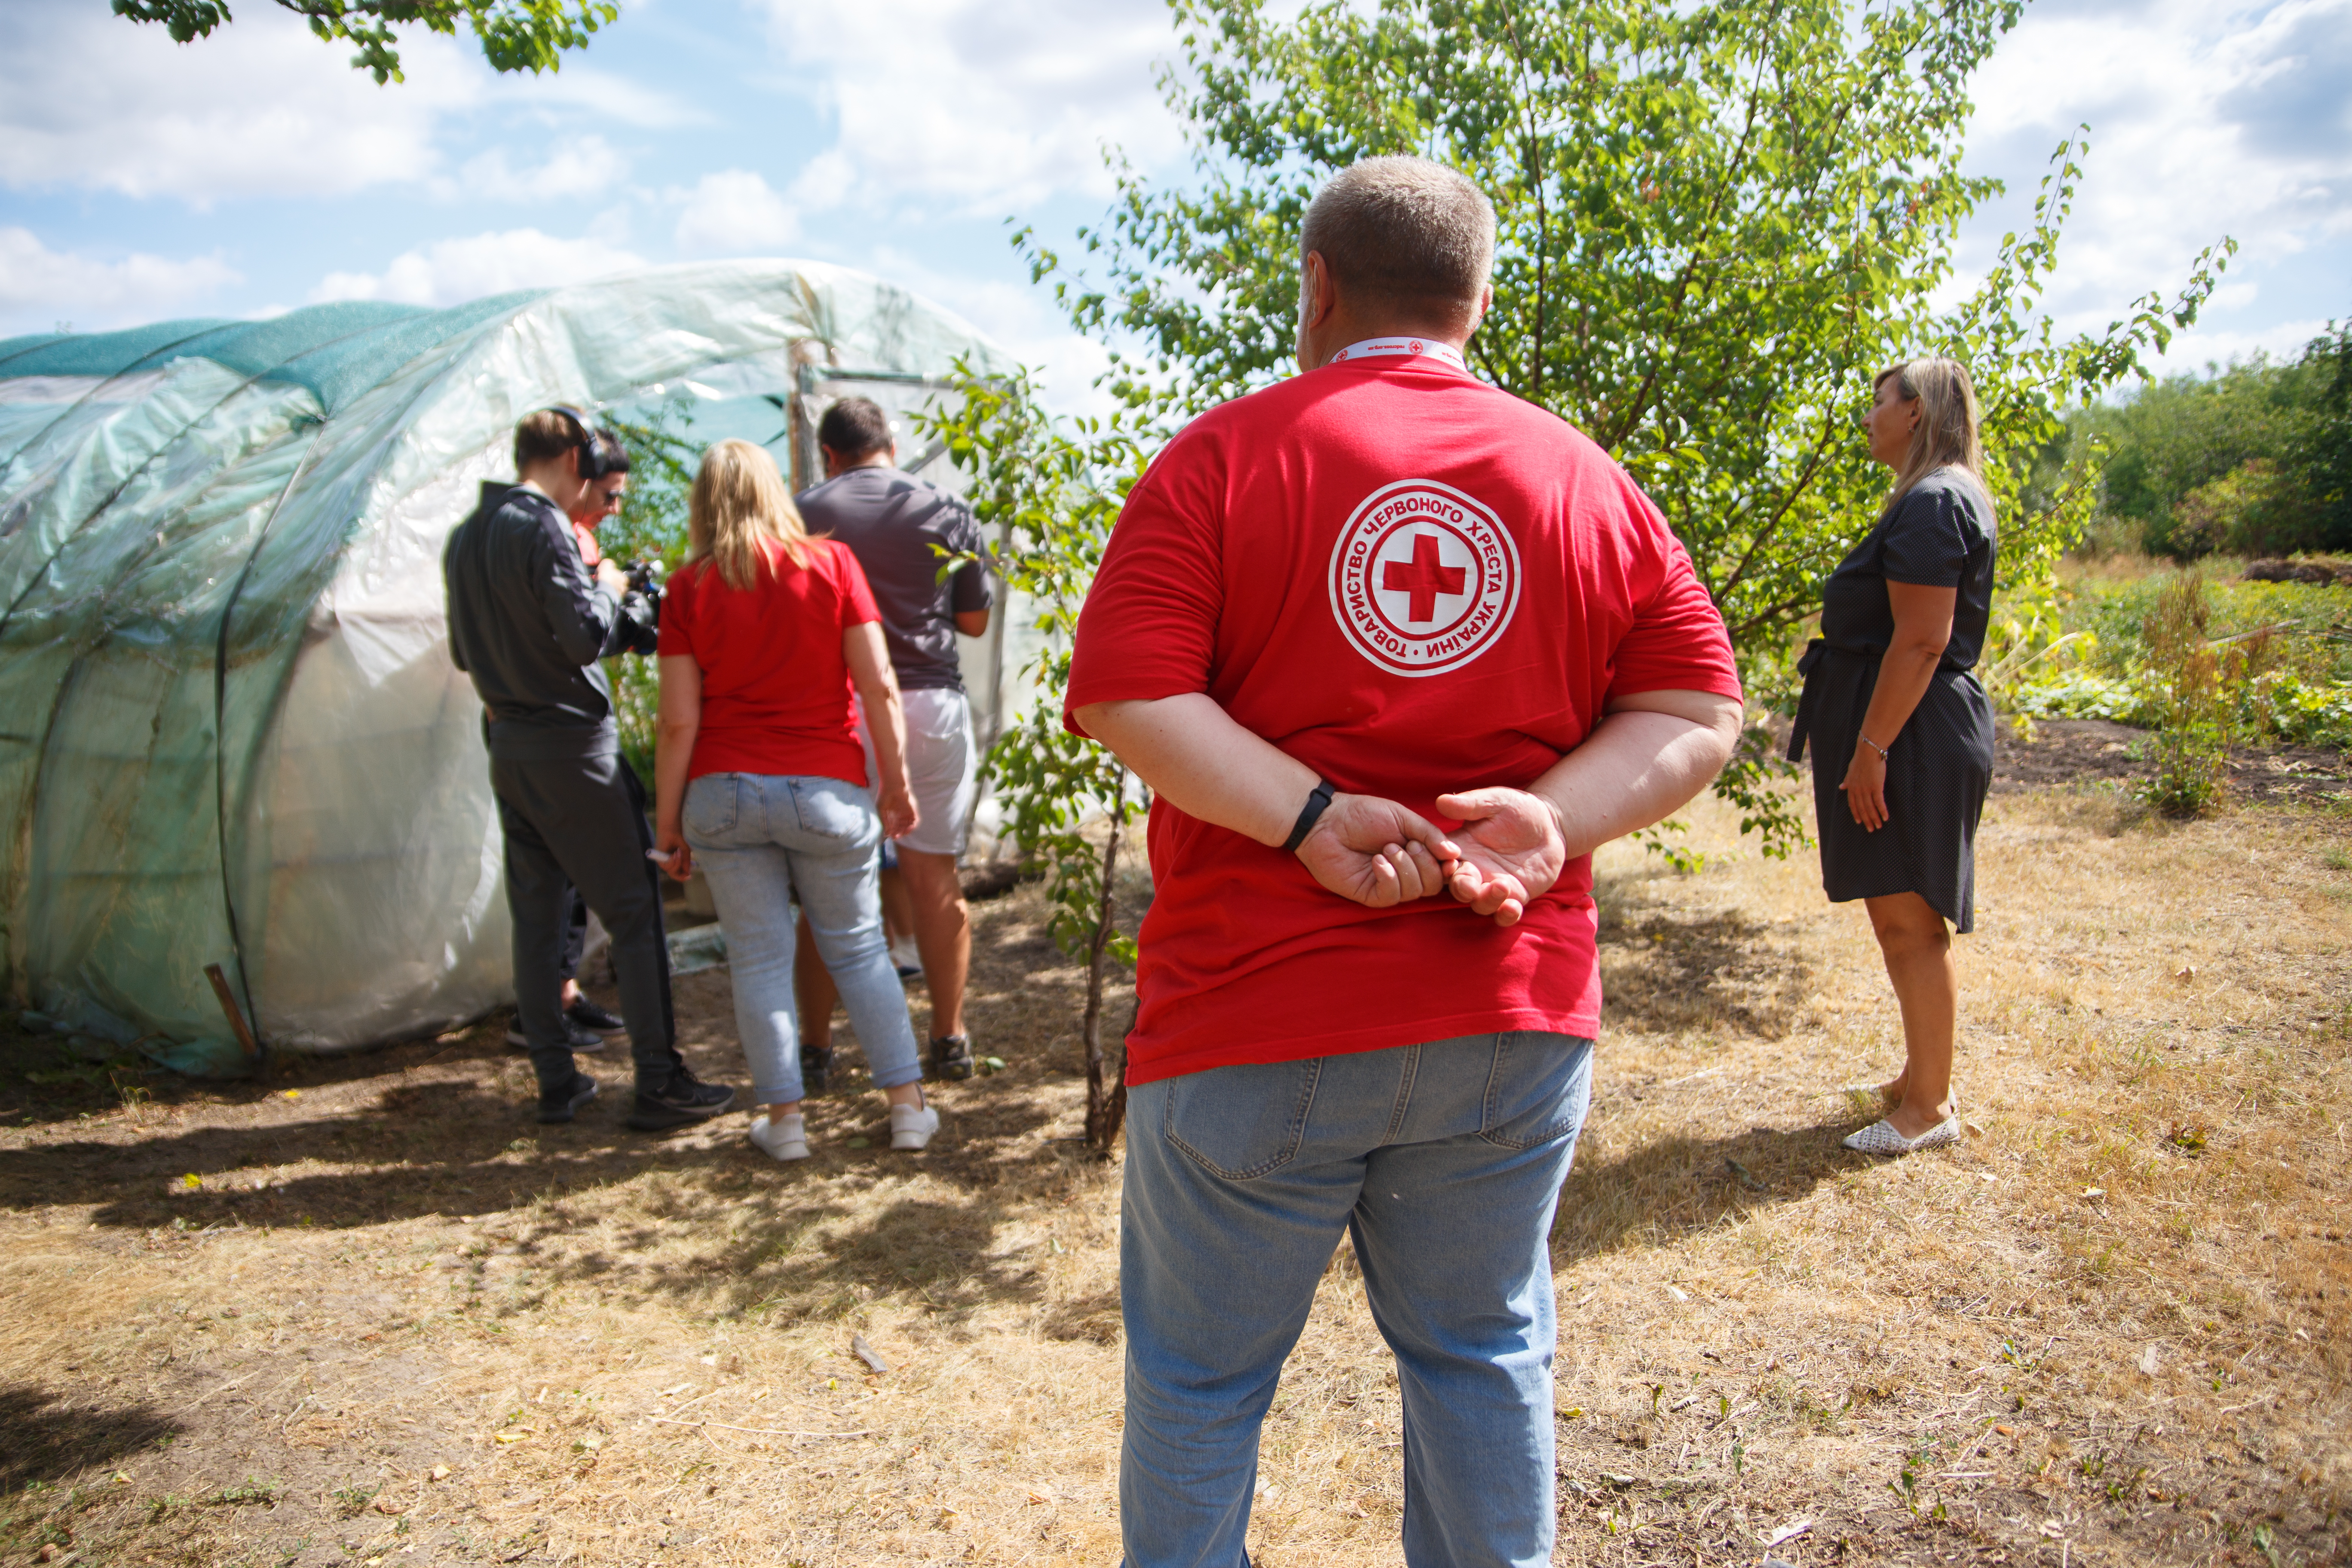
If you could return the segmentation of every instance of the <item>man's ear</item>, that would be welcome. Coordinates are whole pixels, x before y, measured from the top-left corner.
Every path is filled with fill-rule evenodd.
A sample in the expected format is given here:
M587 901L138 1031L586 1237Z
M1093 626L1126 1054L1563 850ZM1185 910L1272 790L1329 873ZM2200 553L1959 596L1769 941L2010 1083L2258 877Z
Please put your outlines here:
M1490 282L1482 291L1470 315L1465 335L1475 335L1492 309L1494 299L1494 289Z
M1320 252L1309 251L1303 257L1300 277L1300 297L1299 321L1302 326L1310 329L1320 325L1337 305L1336 295L1326 261Z

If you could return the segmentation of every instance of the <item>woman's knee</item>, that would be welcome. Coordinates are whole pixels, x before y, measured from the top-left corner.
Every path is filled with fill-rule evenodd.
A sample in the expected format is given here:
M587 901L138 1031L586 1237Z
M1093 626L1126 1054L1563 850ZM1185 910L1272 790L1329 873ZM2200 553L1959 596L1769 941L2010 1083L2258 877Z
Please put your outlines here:
M1876 940L1889 957L1937 953L1949 949L1950 931L1941 914L1916 893L1867 900L1867 905Z

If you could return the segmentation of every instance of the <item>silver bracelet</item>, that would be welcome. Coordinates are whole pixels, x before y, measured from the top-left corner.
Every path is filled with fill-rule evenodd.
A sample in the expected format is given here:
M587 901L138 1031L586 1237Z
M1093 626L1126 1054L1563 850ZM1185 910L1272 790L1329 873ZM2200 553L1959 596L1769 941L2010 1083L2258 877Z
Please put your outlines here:
M1864 744L1868 745L1881 756L1883 762L1892 762L1887 748L1880 746L1867 736L1857 731L1858 737Z

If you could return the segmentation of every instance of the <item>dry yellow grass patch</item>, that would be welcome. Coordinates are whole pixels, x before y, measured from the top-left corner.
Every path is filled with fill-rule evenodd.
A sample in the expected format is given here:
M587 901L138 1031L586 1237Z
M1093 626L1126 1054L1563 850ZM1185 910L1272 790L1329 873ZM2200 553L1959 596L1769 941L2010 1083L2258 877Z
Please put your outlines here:
M1116 1289L1117 1175L1077 1148L1076 971L1042 939L1034 892L982 907L974 1035L1011 1069L940 1092L949 1129L921 1158L890 1155L876 1095L816 1103L810 1163L779 1169L740 1142L740 1120L660 1143L618 1131L609 1109L568 1130L530 1124L527 1067L488 1029L345 1063L301 1063L264 1089L179 1090L149 1106L30 1099L0 1141L0 1558L134 1563L1113 1563L1120 1357ZM1685 879L1620 846L1604 858L1604 956L1612 999L1593 1116L1559 1220L1561 1563L1754 1563L1773 1536L1791 1563L2323 1563L2352 1542L2347 1370L2352 889L2347 818L2281 811L2179 826L2127 820L2109 796L2000 797L1980 849L1980 932L1966 940L1960 1095L1979 1134L1958 1151L1885 1164L1843 1152L1836 1139L1869 1116L1843 1089L1893 1071L1900 1034L1861 911L1822 905L1812 862L1757 859L1710 816L1697 837L1725 858ZM1268 1424L1252 1552L1265 1568L1396 1563L1398 1401L1384 1353L1346 1258L1336 1259ZM680 1008L697 1066L738 1082L723 974L684 983Z

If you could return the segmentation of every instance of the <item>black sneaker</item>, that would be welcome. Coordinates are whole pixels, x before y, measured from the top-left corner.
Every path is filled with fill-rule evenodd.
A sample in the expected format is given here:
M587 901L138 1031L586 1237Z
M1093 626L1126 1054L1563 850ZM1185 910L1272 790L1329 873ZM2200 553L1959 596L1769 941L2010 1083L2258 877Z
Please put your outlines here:
M574 1053L590 1054L604 1051L607 1044L604 1036L582 1026L567 1016L562 1021L566 1037L564 1042ZM505 1035L509 1047L527 1053L532 1047L520 1026L510 1026Z
M657 1089L648 1089L641 1082L627 1126L641 1132L667 1131L709 1119L726 1110L733 1102L737 1091L727 1086L702 1083L681 1063Z
M813 1047L803 1045L800 1055L803 1079L803 1093L809 1095L822 1094L827 1090L834 1057L834 1047Z
M580 1029L607 1038L625 1033L626 1026L622 1018L600 1005L583 994L564 1010L566 1019Z
M930 1077L940 1079L962 1080L973 1075L975 1065L967 1036L932 1037L930 1044Z
M572 1122L580 1108L594 1099L599 1091L596 1080L585 1074L575 1071L568 1089L551 1091L542 1089L539 1100L538 1121L541 1124L556 1124Z

